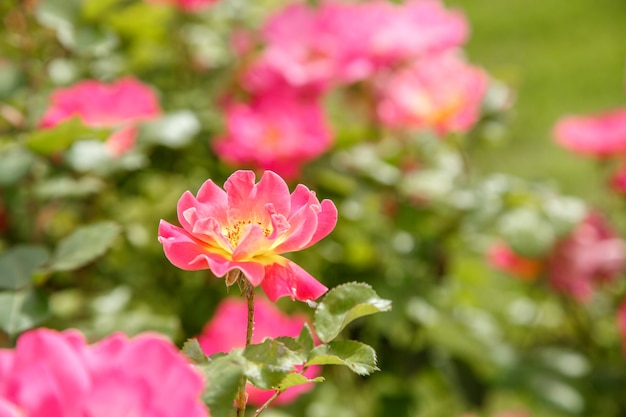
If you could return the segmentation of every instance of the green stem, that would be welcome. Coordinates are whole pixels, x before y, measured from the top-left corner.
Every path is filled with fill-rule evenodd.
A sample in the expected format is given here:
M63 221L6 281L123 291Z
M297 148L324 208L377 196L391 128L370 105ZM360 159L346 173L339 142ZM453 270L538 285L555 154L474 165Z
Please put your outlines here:
M243 292L246 296L248 309L247 321L246 342L245 347L249 346L252 342L254 326L254 287L249 283L245 277L241 274L239 277L239 282ZM247 398L246 391L247 381L247 377L243 374L240 384L237 399L237 417L244 417L245 413Z
M278 390L277 390L272 397L269 398L261 407L257 409L253 417L257 417L265 410L269 407L272 402L278 398L278 396L283 392Z

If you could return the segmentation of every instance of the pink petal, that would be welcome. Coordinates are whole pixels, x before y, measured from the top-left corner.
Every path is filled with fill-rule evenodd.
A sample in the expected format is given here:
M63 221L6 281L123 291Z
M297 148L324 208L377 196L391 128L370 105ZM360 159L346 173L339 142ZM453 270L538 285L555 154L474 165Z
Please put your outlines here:
M260 226L253 223L245 226L241 233L241 236L232 256L233 261L249 260L260 253L269 249L269 242Z
M210 179L203 183L198 193L198 198L194 197L192 193L187 191L182 195L178 202L177 207L178 218L181 226L187 230L191 230L195 221L202 219L211 217L216 219L222 225L227 225L227 219L226 215L227 207L227 197L226 192L216 185ZM192 208L196 210L193 218L189 218L184 214Z
M314 235L318 226L318 215L319 207L318 205L312 206L302 206L301 209L289 218L290 228L286 235L287 236L286 240L275 249L277 253L283 253L298 250L306 247Z
M271 301L275 301L284 296L289 296L292 300L296 299L302 301L315 300L325 293L328 289L295 263L288 261L285 265L277 263L265 267L265 278L261 284L264 291Z
M124 127L113 132L107 139L106 145L108 150L113 157L118 157L130 151L134 147L137 135L138 135L138 128L134 125Z
M257 286L261 284L265 277L265 266L258 262L232 262L217 257L209 259L210 268L217 277L221 277L225 275L230 271L239 269L253 286Z
M335 228L338 218L338 214L335 204L330 200L323 200L321 203L321 210L318 215L318 221L317 228L313 236L309 242L305 247L309 247L328 235Z
M23 417L24 415L18 408L17 406L11 403L5 399L0 397L0 417Z
M199 242L192 237L183 229L161 220L158 233L158 241L162 244L166 256L171 263L184 270L194 270L209 269L209 263L207 254L199 244Z
M266 207L268 203L272 203L277 213L285 214L289 212L290 202L288 186L282 178L276 174L270 171L266 171L258 183L254 184L255 176L252 171L237 171L229 177L224 186L228 196L228 216L231 224L243 220L259 221L264 227L270 223L270 219Z

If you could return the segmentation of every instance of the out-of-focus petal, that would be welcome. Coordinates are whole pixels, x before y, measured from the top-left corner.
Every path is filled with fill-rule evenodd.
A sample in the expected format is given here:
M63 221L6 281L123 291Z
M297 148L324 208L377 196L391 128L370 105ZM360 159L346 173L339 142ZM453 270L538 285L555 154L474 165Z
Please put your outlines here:
M306 301L315 300L325 293L328 289L303 269L293 262L289 261L284 265L280 264L273 264L266 267L266 276L261 285L265 293L272 302L284 296L288 296L293 300Z

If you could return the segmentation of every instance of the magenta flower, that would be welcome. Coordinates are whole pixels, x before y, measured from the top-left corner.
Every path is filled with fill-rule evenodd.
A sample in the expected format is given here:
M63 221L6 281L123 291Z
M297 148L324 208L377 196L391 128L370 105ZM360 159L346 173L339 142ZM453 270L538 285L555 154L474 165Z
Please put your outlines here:
M0 349L0 416L52 417L99 417L122 416L163 417L205 417L209 414L200 399L203 388L202 378L170 342L155 334L146 334L129 339L120 334L113 335L93 345L87 345L83 336L77 331L72 330L61 332L45 329L37 329L25 333L19 337L15 350Z
M575 299L582 302L587 301L593 294L595 287L604 282L610 281L623 271L626 264L626 247L623 240L617 236L607 223L605 219L596 213L592 213L583 220L568 237L558 243L552 251L547 262L547 271L549 282L556 291L571 295Z
M232 349L244 348L247 323L247 303L244 299L227 298L219 304L211 321L207 323L198 339L203 351L208 355L221 352L229 353ZM255 301L255 325L252 343L260 343L266 338L275 338L285 336L297 338L307 320L306 316L298 314L290 316L285 315L276 307L265 299L257 297ZM247 390L249 403L261 407L275 392L271 390L263 390L248 384ZM293 402L297 397L313 388L313 383L290 388L280 395L274 404L287 404ZM317 365L307 369L303 374L309 378L316 378L320 373L320 369Z
M213 144L218 155L233 165L250 165L256 168L271 170L288 179L298 178L301 168L305 163L315 159L325 152L332 144L332 137L326 123L320 103L316 100L302 98L286 94L267 94L256 98L251 104L236 103L228 106L226 110L227 132Z
M113 128L114 131L107 140L107 146L112 155L117 156L130 150L134 145L137 134L137 127L139 122L153 119L159 116L161 112L156 95L152 89L134 78L123 78L111 84L107 84L94 80L84 80L71 87L59 89L52 93L50 100L51 104L45 113L40 123L41 127L46 128L52 127L73 117L77 117L87 126L97 128Z
M382 82L379 87L381 96L378 108L379 117L383 123L395 127L433 130L441 136L451 132L467 132L479 119L482 101L488 87L488 77L482 69L469 65L454 54L447 53L425 58L414 62L412 66L401 70Z
M623 155L626 151L626 107L601 114L585 116L570 116L561 118L554 127L554 135L558 143L567 149L583 154L598 157L604 157L618 154Z
M230 271L239 269L253 286L261 286L271 301L275 301L283 295L303 301L316 299L327 291L325 287L298 265L284 257L280 254L307 248L329 234L337 223L337 209L329 199L319 202L314 193L301 183L290 196L286 182L274 172L266 171L256 185L254 172L248 171L236 171L226 181L223 190L209 179L203 184L195 197L187 190L178 202L178 218L182 228L161 220L159 228L159 240L162 244L167 258L176 266L185 270L210 269L217 277L223 277Z

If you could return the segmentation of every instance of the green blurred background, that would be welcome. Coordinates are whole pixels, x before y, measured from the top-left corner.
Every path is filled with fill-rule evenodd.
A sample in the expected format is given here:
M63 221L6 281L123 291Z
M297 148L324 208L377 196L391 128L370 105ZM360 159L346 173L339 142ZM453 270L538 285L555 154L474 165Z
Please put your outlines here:
M593 203L603 192L597 188L603 181L592 160L571 154L554 143L551 134L552 125L561 115L597 112L626 105L625 82L626 50L626 0L448 0L446 5L460 8L466 13L472 30L467 51L472 62L483 66L494 76L511 85L516 95L510 128L504 132L504 144L487 150L481 148L477 165L491 171L503 171L529 179L555 180L564 193L587 197Z

